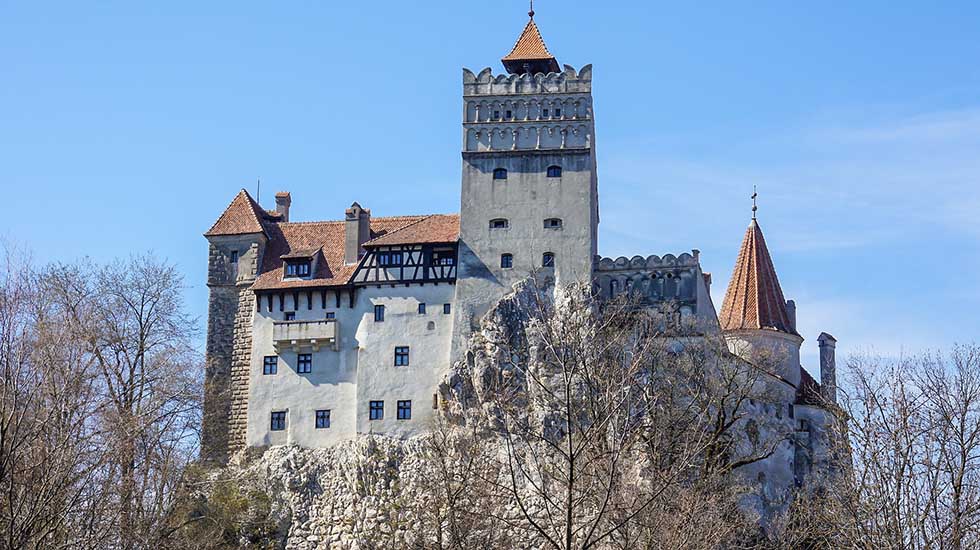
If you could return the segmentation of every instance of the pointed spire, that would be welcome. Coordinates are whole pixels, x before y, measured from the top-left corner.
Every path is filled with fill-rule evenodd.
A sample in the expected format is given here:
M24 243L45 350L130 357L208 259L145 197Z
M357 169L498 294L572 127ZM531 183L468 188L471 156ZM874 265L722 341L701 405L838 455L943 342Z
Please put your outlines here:
M509 54L502 58L502 62L506 70L512 74L560 72L560 68L556 59L548 50L542 38L534 19L533 0L528 13L529 21Z
M720 313L719 319L722 330L766 329L797 335L786 306L786 301L782 292L762 231L753 212L753 218L745 234L732 277Z

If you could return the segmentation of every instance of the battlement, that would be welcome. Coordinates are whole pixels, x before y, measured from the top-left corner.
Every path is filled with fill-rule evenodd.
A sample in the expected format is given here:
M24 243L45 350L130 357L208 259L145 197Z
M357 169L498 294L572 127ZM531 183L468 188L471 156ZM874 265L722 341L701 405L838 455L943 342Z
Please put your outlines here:
M584 65L579 71L569 65L564 65L564 71L560 72L529 74L503 74L494 76L490 67L485 68L477 74L466 68L463 69L463 97L476 96L577 93L591 93L592 64Z
M595 272L604 272L663 269L672 268L699 267L699 251L695 249L690 253L683 253L678 256L667 254L662 257L655 255L645 257L637 255L630 258L622 256L615 259L610 258L596 257L594 265Z

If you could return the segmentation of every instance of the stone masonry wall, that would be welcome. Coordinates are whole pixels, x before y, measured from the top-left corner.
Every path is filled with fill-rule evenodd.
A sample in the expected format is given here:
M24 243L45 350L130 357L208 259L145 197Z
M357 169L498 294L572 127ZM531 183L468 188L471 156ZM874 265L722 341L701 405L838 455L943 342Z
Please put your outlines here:
M234 314L232 349L230 365L231 395L228 425L228 451L232 454L246 446L247 423L248 415L249 381L252 347L253 318L255 310L255 293L246 285L240 285L237 290L237 308Z

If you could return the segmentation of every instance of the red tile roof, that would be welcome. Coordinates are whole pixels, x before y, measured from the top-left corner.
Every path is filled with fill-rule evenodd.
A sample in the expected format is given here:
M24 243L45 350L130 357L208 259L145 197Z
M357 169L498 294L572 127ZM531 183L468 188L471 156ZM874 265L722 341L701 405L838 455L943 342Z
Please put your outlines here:
M262 233L264 228L262 222L278 219L277 214L265 212L252 198L244 188L236 196L211 228L206 232L204 236L238 235L258 233Z
M433 215L425 217L412 224L368 241L364 246L379 246L430 243L449 243L456 242L459 237L459 215L455 214L447 215Z
M723 330L757 329L768 329L796 335L786 307L786 303L762 232L756 220L753 219L746 232L731 280L722 307L719 320Z
M266 224L266 230L269 237L260 272L253 286L255 290L332 286L347 284L356 269L356 264L348 265L344 264L345 238L345 221L328 221L322 222L277 223ZM310 279L283 280L283 264L282 257L297 249L305 251L322 247L323 259L317 263L316 270ZM371 218L371 235L376 238L424 219L426 216L399 216Z
M542 60L553 59L554 57L548 50L542 38L539 30L532 17L515 44L511 52L501 60L505 61Z

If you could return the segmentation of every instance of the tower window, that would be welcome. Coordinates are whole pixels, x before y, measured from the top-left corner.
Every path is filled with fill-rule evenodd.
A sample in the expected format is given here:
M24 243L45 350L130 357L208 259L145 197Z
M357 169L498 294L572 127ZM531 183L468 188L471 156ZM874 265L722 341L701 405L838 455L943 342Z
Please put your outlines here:
M294 321L296 317L296 313L294 312L285 312L284 315L284 320L287 321Z
M447 303L446 302L443 306L443 313L447 315L451 313L451 304Z
M617 296L619 292L619 281L614 279L610 281L610 295L613 297Z
M265 356L263 362L263 375L277 375L278 360L278 356Z
M493 180L506 180L508 175L508 171L503 168L498 168L493 170Z
M560 108L556 108L554 111L554 116L557 117L561 117L561 110Z
M504 229L508 227L509 223L507 219L500 218L494 219L490 221L490 229Z
M427 314L426 313L426 304L424 303L419 303L418 306L418 314L423 315Z
M500 118L500 111L498 110L494 110L493 113L493 119L496 120Z
M554 253L550 252L545 252L542 257L542 267L554 267L555 263L555 257Z
M315 410L315 429L325 429L330 427L330 410Z
M505 110L505 118L507 119L511 119L512 117L512 112L511 110L507 110L506 112Z
M312 372L312 354L298 354L297 359L297 372L301 374L307 374Z
M230 262L233 263L237 263L239 259L239 253L237 250L233 250L230 254Z
M554 166L549 166L547 169L547 177L552 178L558 178L562 176L562 168L556 165Z
M508 253L506 254L501 254L500 267L506 269L513 267L513 255Z
M270 426L271 431L281 431L285 430L286 424L286 411L276 411L271 413L271 417Z
M411 400L399 400L397 403L397 419L402 420L406 420L411 419Z
M562 226L562 219L558 218L549 218L544 220L544 229L560 229Z
M384 401L369 401L369 420L379 420L383 419L384 413Z
M549 109L543 109L542 114L543 117L548 117L549 115Z
M332 312L326 312L325 315L325 319L329 320L336 319L336 313L331 311Z
M374 318L375 322L384 322L385 309L385 305L374 305Z
M394 366L409 366L409 346L399 346L395 347L394 356Z

